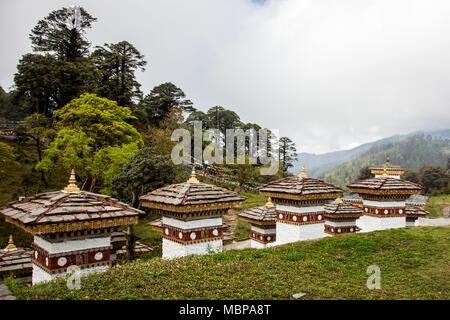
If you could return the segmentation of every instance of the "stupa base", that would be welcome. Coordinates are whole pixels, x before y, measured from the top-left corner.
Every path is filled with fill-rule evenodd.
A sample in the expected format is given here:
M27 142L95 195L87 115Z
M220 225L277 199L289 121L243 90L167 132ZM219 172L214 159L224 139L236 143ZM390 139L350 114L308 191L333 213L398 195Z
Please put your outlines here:
M301 225L297 225L280 222L277 221L276 226L276 245L300 241L305 240L309 240L322 238L328 235L324 231L324 223L318 223Z
M190 244L183 244L164 238L162 240L162 259L171 259L191 255L201 255L213 253L219 253L223 251L223 240L216 240L205 242L196 243Z
M47 272L35 264L33 264L32 285L34 285L40 283L52 281L58 278L63 278L69 275L69 273L65 272L61 273L51 274ZM103 272L109 269L110 267L109 265L105 265L103 266L96 266L96 267L80 269L80 275L81 277L86 276L92 273L101 272Z
M361 229L360 232L369 232L378 230L382 230L398 228L403 228L406 226L405 217L385 217L381 218L365 215L364 215L356 220L356 225Z

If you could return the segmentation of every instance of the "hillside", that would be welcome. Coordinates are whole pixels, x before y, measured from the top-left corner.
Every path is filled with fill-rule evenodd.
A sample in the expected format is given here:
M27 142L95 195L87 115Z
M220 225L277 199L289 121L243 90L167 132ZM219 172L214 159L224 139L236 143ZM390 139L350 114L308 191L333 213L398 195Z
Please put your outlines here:
M450 139L450 129L445 130L425 131L419 131L404 135L397 135L389 137L372 142L363 144L357 147L347 150L331 152L323 154L299 153L296 161L292 170L293 173L300 173L302 164L305 164L308 175L312 177L316 177L333 169L344 163L359 157L374 147L389 144L400 142L414 135L429 135L434 138Z
M410 170L418 171L422 167L426 165L439 165L446 168L448 158L450 154L449 140L428 137L423 135L415 135L396 143L390 143L372 147L366 152L357 158L342 164L336 168L319 176L326 181L337 185L343 188L348 184L357 178L360 169L365 166L376 165L384 163L388 154L392 164L400 165Z
M292 294L302 292L307 293L304 299L450 299L450 268L448 262L450 258L450 227L417 227L360 234L344 235L326 238L317 241L301 242L268 249L248 249L240 251L227 251L220 254L201 256L190 256L173 260L154 259L121 266L100 274L93 274L81 280L81 289L69 291L64 279L31 287L25 287L11 279L6 280L8 285L18 299L292 299ZM369 290L366 286L368 275L366 271L369 265L377 265L381 271L381 290Z

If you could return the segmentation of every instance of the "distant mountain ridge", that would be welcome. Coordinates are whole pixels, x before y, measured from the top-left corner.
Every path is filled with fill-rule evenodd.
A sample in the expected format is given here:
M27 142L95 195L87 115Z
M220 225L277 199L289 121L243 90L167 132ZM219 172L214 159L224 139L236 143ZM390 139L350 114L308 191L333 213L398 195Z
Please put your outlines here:
M373 142L366 143L351 149L331 152L323 154L299 153L297 159L291 172L298 174L301 170L302 165L305 164L307 174L311 177L317 177L333 169L346 162L350 161L359 157L372 148L377 146L400 142L409 137L417 135L429 135L434 138L443 139L450 139L450 129L444 129L446 130L424 131L417 131L409 134L401 135L396 135L378 140Z
M376 145L360 156L350 161L348 161L329 171L320 175L319 178L341 187L345 189L348 184L357 179L361 168L372 165L382 165L386 160L386 156L390 155L390 161L392 165L399 165L409 170L419 171L424 166L438 165L445 168L450 154L450 139L437 135L423 134L423 133L408 137L398 142Z

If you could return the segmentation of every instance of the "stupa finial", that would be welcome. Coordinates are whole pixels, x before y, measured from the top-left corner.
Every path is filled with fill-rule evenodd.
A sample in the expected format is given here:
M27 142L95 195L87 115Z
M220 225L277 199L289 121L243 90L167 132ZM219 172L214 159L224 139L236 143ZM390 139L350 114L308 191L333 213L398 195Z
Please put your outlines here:
M198 179L196 177L195 167L193 166L190 178L188 179L186 183L193 184L200 183Z
M76 183L75 169L72 169L71 172L69 180L69 184L64 188L63 192L70 193L79 193L81 192Z
M271 200L271 197L268 197L268 199L265 205L267 207L274 207L274 205Z
M301 173L297 175L299 176L298 177L304 178L308 178L308 177L305 170L305 165L303 164Z
M386 158L386 164L385 162L386 166L388 166L390 165L390 157L389 154Z
M341 204L339 203L343 203L343 199L342 201L341 197L339 197L335 199L334 203Z
M13 239L11 234L10 233L8 244L5 248L4 251L9 252L17 250L17 248L14 244Z

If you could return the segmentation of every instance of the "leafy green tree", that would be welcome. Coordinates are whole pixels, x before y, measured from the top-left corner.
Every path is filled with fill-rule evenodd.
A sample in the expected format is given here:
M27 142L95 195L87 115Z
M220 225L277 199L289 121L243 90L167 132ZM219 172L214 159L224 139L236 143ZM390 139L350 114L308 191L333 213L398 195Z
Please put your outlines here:
M18 70L14 79L18 94L17 97L25 97L25 104L30 114L36 112L51 116L53 111L63 106L71 100L92 87L98 78L97 70L94 65L87 57L90 44L85 37L86 31L96 19L91 16L81 7L78 12L70 8L64 8L52 12L45 18L39 21L30 34L33 50L43 54L27 54L23 56L18 65Z
M218 129L221 133L223 138L223 142L227 141L226 140L226 129L233 129L240 128L242 125L239 115L233 111L224 108L220 106L216 106L211 108L207 111L205 120L204 127L208 129L213 128Z
M450 180L450 176L445 169L439 166L424 166L420 171L419 175L421 184L424 188L425 193L435 192L439 192L446 188Z
M90 44L85 37L86 32L97 19L93 17L84 9L80 7L78 8L64 8L53 11L45 18L39 21L35 27L31 30L30 38L34 52L45 52L55 54L57 58L65 58L72 60L88 55Z
M76 167L79 175L84 175L83 189L90 182L89 190L93 191L99 180L108 181L115 175L123 164L143 145L143 141L138 131L126 121L134 119L129 108L120 106L114 101L91 94L83 94L55 113L58 120L55 127L60 128L55 139L46 151L42 160L36 168L49 172L59 163L67 168Z
M135 119L130 108L119 106L117 103L106 98L101 98L94 94L85 93L73 100L54 114L58 120L57 125L62 127L77 128L81 129L89 137L93 139L94 143L91 147L96 151L106 146L113 146L136 142L141 146L143 143L140 133L130 124L126 122Z
M98 46L95 51L91 54L91 58L100 73L100 77L98 91L99 95L118 102L119 105L133 107L135 99L143 97L140 89L140 85L137 81L135 75L136 70L144 71L147 63L144 59L144 57L133 45L126 41L122 41L114 44L106 44L103 46Z
M15 92L13 91L9 92L5 92L0 85L0 119L15 120L21 120L27 115L27 111L23 107L23 103L16 103L19 101L14 101Z
M187 100L184 92L173 84L169 82L155 87L141 102L138 108L145 113L145 117L144 121L153 125L159 127L162 120L175 108L185 111L192 111L192 103L188 98Z
M364 166L364 167L360 169L359 174L357 178L357 180L362 180L366 179L371 178L373 177L373 173L372 175L371 171L368 166Z
M122 198L127 198L130 202L132 206L136 206L138 201L139 196L143 195L148 192L164 185L174 183L177 176L177 170L169 155L160 155L154 152L152 148L147 147L140 150L132 157L128 163L123 166L119 174L114 177L112 181L111 186L114 190L120 194Z
M14 81L16 86L16 98L20 97L28 113L40 113L49 116L52 114L53 110L57 108L57 80L55 71L57 67L55 58L51 55L27 54L22 57L17 66L17 72L14 77Z
M1 142L0 143L0 179L1 181L5 181L11 174L15 170L21 165L16 161L16 157L14 153L14 149L5 143Z
M404 180L409 181L411 182L421 184L419 175L417 172L410 170L406 170L402 176L401 178Z
M20 136L25 137L31 138L36 147L36 152L38 157L38 161L42 161L42 156L44 144L45 140L46 141L52 140L55 136L56 132L51 126L50 119L44 115L39 113L34 113L24 119L23 123L16 129L16 134ZM41 182L43 182L45 186L48 186L45 176L43 171L41 171Z
M281 137L279 140L279 160L283 165L285 172L291 167L293 166L293 163L297 157L297 152L295 144L290 138L286 137Z

